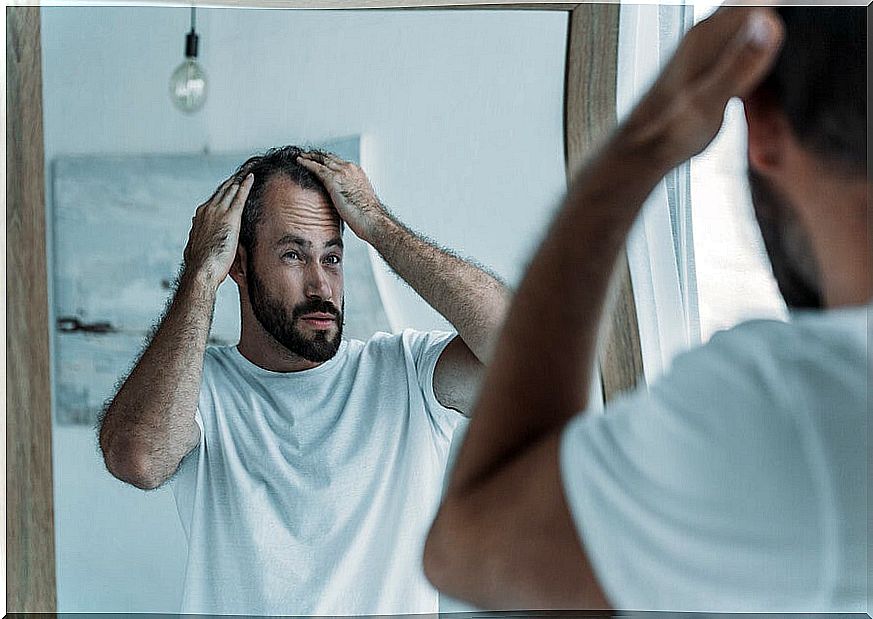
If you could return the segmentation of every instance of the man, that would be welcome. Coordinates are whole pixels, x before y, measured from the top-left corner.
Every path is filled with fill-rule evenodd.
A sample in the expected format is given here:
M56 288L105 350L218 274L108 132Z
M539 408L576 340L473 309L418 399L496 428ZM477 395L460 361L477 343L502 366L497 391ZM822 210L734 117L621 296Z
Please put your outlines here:
M425 572L440 590L484 608L607 608L690 611L864 611L867 567L867 314L873 293L866 157L866 33L865 8L743 8L722 9L692 29L649 93L574 180L563 207L516 293L441 508L430 532L424 558ZM664 379L608 405L603 415L583 414L590 386L578 378L592 376L598 326L612 268L643 201L665 172L704 149L717 133L729 98L742 97L748 123L748 164L754 180L753 200L776 277L789 305L797 311L790 322L753 321L716 335L704 346L678 357Z
M108 468L115 476L140 488L156 488L178 471L172 486L189 544L182 612L263 615L315 615L437 612L437 595L422 574L420 559L427 528L437 508L451 436L470 407L481 364L488 359L507 301L507 289L492 276L415 235L384 210L361 168L329 154L285 147L248 160L195 213L176 293L154 337L110 405L101 426L100 443ZM343 340L343 225L377 249L391 267L456 328L458 334L405 331L400 335L377 334L367 342ZM228 273L240 289L241 335L238 346L206 348L216 291Z

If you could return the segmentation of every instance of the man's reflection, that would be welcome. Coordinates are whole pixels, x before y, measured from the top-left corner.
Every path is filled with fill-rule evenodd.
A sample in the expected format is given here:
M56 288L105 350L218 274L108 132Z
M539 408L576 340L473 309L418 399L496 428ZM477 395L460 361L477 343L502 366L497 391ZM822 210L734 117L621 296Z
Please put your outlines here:
M496 277L412 232L383 208L361 168L329 154L284 147L247 160L195 213L174 298L146 349L108 408L100 426L100 444L110 473L142 489L156 488L170 479L189 544L182 613L301 615L425 613L438 611L438 595L425 580L420 567L424 538L438 504L450 440L471 407L482 364L488 360L507 302L509 291ZM345 225L379 252L391 267L455 327L456 333L404 331L396 335L378 333L367 341L343 340L343 229ZM242 324L238 346L206 347L217 288L229 274L239 287Z

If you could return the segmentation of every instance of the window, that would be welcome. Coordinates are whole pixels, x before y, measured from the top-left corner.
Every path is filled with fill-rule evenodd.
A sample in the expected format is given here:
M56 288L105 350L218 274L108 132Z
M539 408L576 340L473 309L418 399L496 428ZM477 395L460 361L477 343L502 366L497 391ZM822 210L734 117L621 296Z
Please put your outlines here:
M636 305L646 382L652 383L669 366L675 354L708 340L713 333L752 318L783 318L788 314L773 278L753 212L746 180L745 122L740 101L729 102L722 131L705 152L671 171L650 195L628 239L628 256ZM714 10L717 5L709 2L682 6L622 5L618 63L617 108L620 120L629 112L672 56L685 31Z

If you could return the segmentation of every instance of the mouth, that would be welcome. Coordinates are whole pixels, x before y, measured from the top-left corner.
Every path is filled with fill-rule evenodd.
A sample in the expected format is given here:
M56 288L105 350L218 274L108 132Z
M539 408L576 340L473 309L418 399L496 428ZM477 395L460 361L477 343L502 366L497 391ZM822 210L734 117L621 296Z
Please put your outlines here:
M337 319L331 314L318 312L318 313L305 314L299 317L303 322L316 329L327 329L334 325Z

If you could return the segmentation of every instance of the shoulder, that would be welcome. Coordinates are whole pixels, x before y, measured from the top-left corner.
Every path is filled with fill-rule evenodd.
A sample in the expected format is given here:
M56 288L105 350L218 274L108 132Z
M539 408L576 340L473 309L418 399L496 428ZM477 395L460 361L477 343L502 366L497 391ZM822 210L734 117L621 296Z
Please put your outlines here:
M826 350L837 350L849 358L866 349L867 331L867 307L853 307L841 309L821 311L806 311L794 313L789 320L751 320L715 334L703 349L708 348L715 352L750 358L774 357L782 361L789 361L805 357L810 350L815 355Z
M418 362L427 352L439 348L441 351L456 334L448 331L421 331L413 329L405 329L398 333L376 332L367 342L354 341L361 352L380 354L396 354L409 357Z
M677 356L666 373L649 386L607 407L621 416L626 410L628 428L652 426L682 428L708 442L768 449L784 443L787 435L807 432L814 420L829 411L840 410L845 421L863 418L862 401L866 396L867 372L866 349L866 316L861 322L857 315L833 315L829 311L790 320L752 320L717 333L705 344ZM644 414L642 418L634 417L636 411Z
M731 401L737 398L758 399L765 397L779 381L779 373L783 369L779 360L795 338L790 323L773 320L753 320L714 334L707 343L677 355L664 375L651 386L652 395L674 405L669 408L684 409L683 402L695 401L699 407L700 402L710 402L718 409L727 402L723 399L728 394Z
M715 334L706 344L677 356L664 379L654 384L681 389L686 392L727 392L732 400L741 399L745 396L767 397L779 402L795 401L799 395L790 388L811 389L811 382L821 383L842 376L864 376L866 372L867 338L866 309L856 308L848 311L838 310L797 314L788 321L770 320L751 320Z
M625 608L644 600L667 600L663 594L701 596L698 574L705 570L726 570L733 575L701 599L710 604L720 596L736 607L743 598L729 596L767 585L789 565L809 566L808 580L798 582L797 596L814 591L815 567L822 565L822 530L854 527L856 509L846 509L844 517L832 511L835 504L852 506L851 491L837 503L832 487L858 487L844 480L862 480L866 448L861 439L866 427L866 311L841 313L823 312L782 321L754 320L716 334L706 344L678 356L660 380L610 403L603 414L578 415L565 428L560 449L560 468L571 513L604 587ZM639 542L619 545L607 543L618 535ZM742 559L731 563L712 559L728 555ZM647 565L664 565L664 570L652 572L640 567ZM781 553L768 555L761 548L779 548ZM832 486L828 471L839 471ZM720 553L719 539L729 542Z
M234 345L215 346L206 346L204 354L203 373L204 377L212 374L227 372L234 364L233 355L235 354Z

